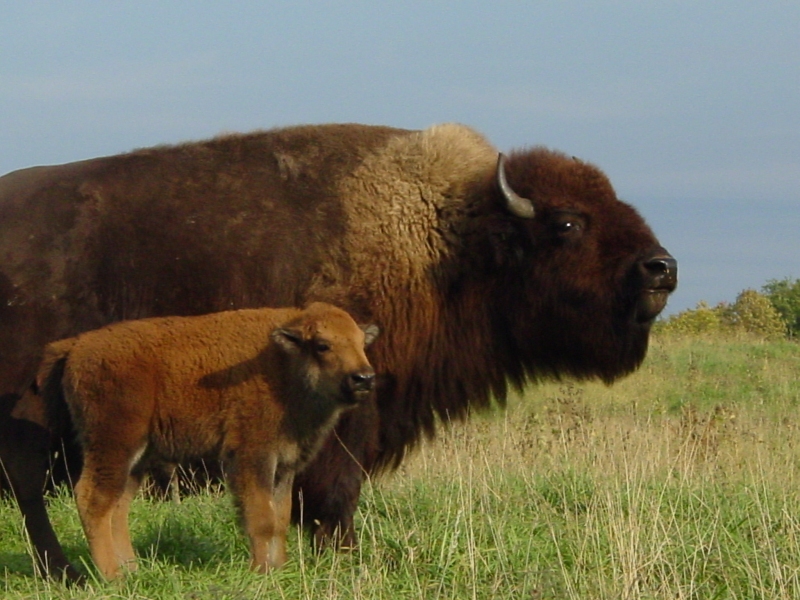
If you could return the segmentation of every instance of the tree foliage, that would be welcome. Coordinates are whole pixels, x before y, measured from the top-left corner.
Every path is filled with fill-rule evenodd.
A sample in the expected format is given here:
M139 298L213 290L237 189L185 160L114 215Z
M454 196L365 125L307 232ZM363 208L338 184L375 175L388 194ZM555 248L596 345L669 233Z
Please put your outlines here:
M781 280L770 280L763 286L762 291L782 317L786 324L789 336L795 338L800 337L800 279L785 278Z

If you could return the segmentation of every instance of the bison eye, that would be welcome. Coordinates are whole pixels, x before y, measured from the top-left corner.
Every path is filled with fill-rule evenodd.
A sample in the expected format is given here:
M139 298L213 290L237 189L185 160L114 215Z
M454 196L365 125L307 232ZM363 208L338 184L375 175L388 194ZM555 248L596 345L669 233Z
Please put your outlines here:
M559 223L557 227L559 233L568 233L575 230L577 228L579 228L579 225L573 221L564 221L566 222Z
M556 217L553 222L553 230L558 236L565 237L572 237L582 232L584 228L584 222L581 216L570 214L561 214Z
M322 341L315 341L314 346L314 351L320 354L330 351L330 344Z

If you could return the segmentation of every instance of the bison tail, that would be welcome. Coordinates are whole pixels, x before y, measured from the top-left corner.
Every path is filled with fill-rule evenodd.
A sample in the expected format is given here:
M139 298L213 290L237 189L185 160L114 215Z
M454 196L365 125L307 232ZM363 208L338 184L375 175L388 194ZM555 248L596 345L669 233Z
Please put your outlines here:
M37 376L38 395L40 396L46 416L47 426L50 431L59 437L68 437L74 430L71 415L65 397L62 383L67 357L66 353L53 360L43 364Z
M74 343L74 337L48 345L44 351L44 356L37 371L35 379L22 395L12 406L10 417L30 421L58 435L63 435L65 429L71 425L63 394L60 390L60 383L64 370L64 364L68 354ZM44 393L45 388L49 389L48 394Z

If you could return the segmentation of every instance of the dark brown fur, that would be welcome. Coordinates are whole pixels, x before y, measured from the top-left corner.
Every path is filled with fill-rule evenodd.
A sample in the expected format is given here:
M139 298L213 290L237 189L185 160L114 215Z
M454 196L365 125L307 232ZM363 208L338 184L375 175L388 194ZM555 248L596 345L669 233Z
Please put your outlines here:
M149 464L167 461L179 462L202 457L220 459L227 465L229 485L236 496L251 549L251 567L261 571L284 564L286 535L291 513L291 491L295 474L312 459L340 414L370 395L374 373L363 351L377 333L372 325L362 331L347 313L324 303L314 303L306 309L256 309L224 312L194 317L169 317L123 322L47 345L37 380L47 407L67 405L83 453L84 467L75 488L76 501L95 563L106 578L118 577L121 568L136 567L127 524L128 507Z
M360 319L377 322L386 333L369 352L379 376L378 400L344 416L321 454L298 479L305 523L313 523L318 541L330 539L337 527L346 544L353 542L352 519L364 474L397 465L422 436L433 433L438 420L455 420L506 396L508 387L547 377L599 378L609 382L635 369L644 358L650 325L676 283L674 270L656 271L651 258L668 256L635 209L619 201L605 175L594 166L539 147L510 154L506 173L512 187L536 206L535 219L510 215L496 181L497 151L480 135L461 125L442 125L420 132L355 125L324 125L282 129L161 148L60 166L17 171L0 180L0 392L21 393L30 379L45 343L117 320L167 314L196 314L232 308L325 301L340 305Z

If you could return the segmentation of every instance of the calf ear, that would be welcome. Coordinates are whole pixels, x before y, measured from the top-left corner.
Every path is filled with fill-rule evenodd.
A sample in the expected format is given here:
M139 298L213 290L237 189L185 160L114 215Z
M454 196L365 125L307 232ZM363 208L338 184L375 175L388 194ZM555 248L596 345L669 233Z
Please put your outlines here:
M282 327L274 329L271 335L272 340L281 348L288 353L297 353L302 349L303 341L302 332L296 329Z
M359 325L365 335L365 347L370 345L378 336L380 332L379 327L373 324L367 325Z

